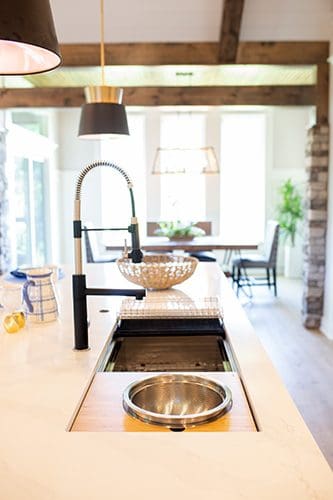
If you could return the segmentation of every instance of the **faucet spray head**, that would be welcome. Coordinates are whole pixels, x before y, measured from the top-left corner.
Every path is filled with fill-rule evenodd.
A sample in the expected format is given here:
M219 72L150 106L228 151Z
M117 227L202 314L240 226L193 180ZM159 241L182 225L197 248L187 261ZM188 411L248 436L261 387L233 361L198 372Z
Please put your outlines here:
M133 263L140 263L142 262L143 254L140 248L139 234L139 230L137 218L132 216L131 221L131 230L132 246L132 250L129 254L129 256L132 260Z

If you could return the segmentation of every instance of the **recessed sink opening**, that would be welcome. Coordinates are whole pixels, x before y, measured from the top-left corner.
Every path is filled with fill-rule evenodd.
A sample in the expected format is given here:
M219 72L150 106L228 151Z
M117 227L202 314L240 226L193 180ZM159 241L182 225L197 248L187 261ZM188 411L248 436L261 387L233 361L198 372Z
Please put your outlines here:
M72 426L72 431L79 431L156 432L254 432L258 430L252 410L227 338L221 318L181 318L167 319L148 318L119 320L112 332L112 336L98 364L94 378Z
M235 366L226 340L222 322L218 319L202 319L155 320L126 320L120 323L114 333L112 342L100 366L99 371L114 372L130 372L134 371L143 372L221 371L235 371Z

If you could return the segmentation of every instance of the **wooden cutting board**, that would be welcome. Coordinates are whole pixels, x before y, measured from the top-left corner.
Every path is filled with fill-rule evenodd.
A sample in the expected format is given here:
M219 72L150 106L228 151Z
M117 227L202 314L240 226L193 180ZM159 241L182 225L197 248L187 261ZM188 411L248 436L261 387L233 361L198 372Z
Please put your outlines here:
M110 372L108 373L96 373L91 385L76 416L70 431L139 432L171 432L168 428L156 425L148 424L128 415L124 410L122 404L122 395L125 388L132 382L153 376L158 373L118 372ZM215 421L186 429L184 432L235 432L240 431L255 432L257 429L238 375L233 372L197 372L193 374L213 379L228 386L231 390L234 404L229 412Z

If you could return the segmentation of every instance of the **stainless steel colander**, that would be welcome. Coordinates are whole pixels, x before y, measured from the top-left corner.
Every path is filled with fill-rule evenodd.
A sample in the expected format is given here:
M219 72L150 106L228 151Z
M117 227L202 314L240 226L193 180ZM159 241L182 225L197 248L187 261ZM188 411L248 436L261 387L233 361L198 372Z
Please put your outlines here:
M232 407L232 395L229 388L213 380L204 377L187 374L167 373L148 378L131 384L125 390L123 394L123 405L126 412L132 416L144 422L169 427L175 430L212 421L220 417Z

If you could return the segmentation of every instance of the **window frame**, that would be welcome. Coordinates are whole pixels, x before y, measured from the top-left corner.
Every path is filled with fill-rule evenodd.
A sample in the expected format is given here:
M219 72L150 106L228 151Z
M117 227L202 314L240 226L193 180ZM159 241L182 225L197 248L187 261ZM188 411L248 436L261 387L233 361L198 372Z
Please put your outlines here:
M27 257L30 261L27 265L40 265L44 263L52 261L51 225L49 222L51 220L50 185L50 168L51 158L57 145L44 136L31 131L20 125L14 124L12 120L11 111L6 112L6 128L7 132L6 143L7 156L6 161L6 172L8 183L9 219L11 250L11 266L17 266L18 262L16 229L16 225L15 202L16 198L15 188L16 180L15 182L16 161L19 159L28 160L28 183L27 187L28 197L28 215L23 219L28 221L29 235L28 239L30 247ZM37 260L36 248L34 248L34 243L36 234L34 210L35 210L35 202L33 188L33 166L34 162L43 164L43 219L45 239L45 253L43 259L43 263Z

